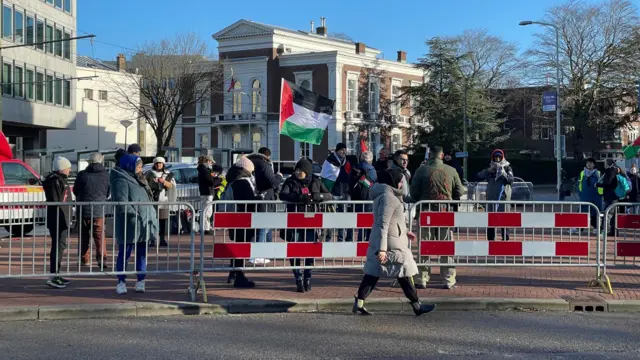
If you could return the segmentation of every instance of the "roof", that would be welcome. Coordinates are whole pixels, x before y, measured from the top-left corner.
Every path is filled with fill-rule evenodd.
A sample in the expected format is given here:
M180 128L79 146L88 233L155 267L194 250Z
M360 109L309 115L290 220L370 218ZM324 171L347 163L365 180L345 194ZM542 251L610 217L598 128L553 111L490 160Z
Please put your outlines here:
M77 66L95 69L111 71L118 71L116 65L109 63L96 59L86 56L79 56L79 54L76 58Z

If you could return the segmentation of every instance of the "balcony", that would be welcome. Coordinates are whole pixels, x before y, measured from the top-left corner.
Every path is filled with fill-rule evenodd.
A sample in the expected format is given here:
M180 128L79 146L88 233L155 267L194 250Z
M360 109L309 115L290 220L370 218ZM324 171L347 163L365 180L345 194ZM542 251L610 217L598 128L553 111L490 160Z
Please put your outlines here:
M413 125L423 126L427 126L428 125L428 121L424 117L415 115L410 117L410 123Z
M344 114L345 121L346 120L363 120L363 113L351 111L346 111Z
M217 114L213 115L213 118L216 123L237 124L241 124L255 122L260 122L268 120L268 115L274 115L264 112L258 113L249 113L227 114Z

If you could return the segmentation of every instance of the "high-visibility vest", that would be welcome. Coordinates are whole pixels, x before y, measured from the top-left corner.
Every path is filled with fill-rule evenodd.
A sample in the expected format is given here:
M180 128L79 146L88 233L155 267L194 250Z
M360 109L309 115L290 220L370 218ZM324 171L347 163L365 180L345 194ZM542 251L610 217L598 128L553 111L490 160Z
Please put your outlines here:
M580 174L578 188L581 193L582 191L582 184L584 177L584 169ZM603 195L604 188L598 187L597 190L599 195ZM598 171L596 171L595 176L599 178L600 174L600 172Z

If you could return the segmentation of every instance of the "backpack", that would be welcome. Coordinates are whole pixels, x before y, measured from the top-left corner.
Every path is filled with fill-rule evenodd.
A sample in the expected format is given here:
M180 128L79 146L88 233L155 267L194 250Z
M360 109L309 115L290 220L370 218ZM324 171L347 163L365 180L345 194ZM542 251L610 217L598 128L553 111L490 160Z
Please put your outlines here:
M351 196L352 200L370 200L369 197L370 189L373 184L372 180L368 178L365 171L359 168L353 168L350 173L349 184L350 186L349 193Z
M218 200L222 201L231 202L235 200L232 186L235 181L243 180L249 182L255 194L255 186L250 178L239 178L230 183L226 185ZM216 212L236 212L236 204L227 203L225 204L216 204Z
M627 177L621 174L617 174L616 177L617 181L617 185L614 192L616 196L620 199L621 199L625 198L627 194L631 191L631 186L630 182L627 178Z

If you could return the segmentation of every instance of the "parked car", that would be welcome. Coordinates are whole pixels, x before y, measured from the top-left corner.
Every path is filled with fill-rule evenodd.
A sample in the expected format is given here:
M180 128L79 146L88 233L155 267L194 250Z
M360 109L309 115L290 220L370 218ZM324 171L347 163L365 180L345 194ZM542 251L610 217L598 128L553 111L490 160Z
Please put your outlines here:
M177 201L193 203L194 205L199 204L200 198L198 183L197 165L194 164L170 162L165 164L166 168L171 172L176 183L177 197ZM144 172L148 171L152 168L152 164L148 164L143 167Z
M514 182L512 185L512 190L511 201L529 201L533 200L533 184L529 182L524 181L523 179L518 177L514 177ZM476 183L468 183L468 192L469 200L475 200L479 201L486 200L486 190L487 182L478 182Z

